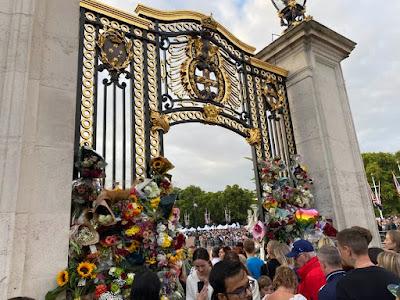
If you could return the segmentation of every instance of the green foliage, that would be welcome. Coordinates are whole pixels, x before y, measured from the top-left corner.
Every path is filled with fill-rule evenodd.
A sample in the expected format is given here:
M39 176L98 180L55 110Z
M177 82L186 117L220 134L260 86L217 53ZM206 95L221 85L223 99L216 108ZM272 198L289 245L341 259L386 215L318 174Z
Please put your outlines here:
M204 191L199 187L191 185L183 189L176 188L175 191L180 195L176 204L181 209L181 223L184 224L184 217L185 213L188 213L190 217L190 226L204 226L205 224L204 213L205 215L206 208L210 214L211 222L217 224L225 223L224 209L227 208L231 213L231 222L238 222L242 224L247 221L247 209L249 209L251 204L257 203L255 192L241 188L236 184L226 186L225 191L209 192Z
M394 185L392 172L394 172L396 176L400 176L400 173L397 166L397 162L400 162L400 151L393 154L381 152L377 153L363 153L362 156L367 177L369 183L372 187L372 180L371 176L373 175L375 179L376 185L380 180L381 184L381 196L383 208L383 214L386 215L396 214L400 213L400 198L397 193Z

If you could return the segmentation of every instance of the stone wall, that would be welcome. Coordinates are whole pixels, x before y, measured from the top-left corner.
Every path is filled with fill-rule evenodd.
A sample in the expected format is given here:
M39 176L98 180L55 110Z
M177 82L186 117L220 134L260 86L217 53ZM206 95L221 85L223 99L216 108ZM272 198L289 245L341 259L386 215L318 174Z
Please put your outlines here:
M72 175L74 129L79 33L79 0L1 0L0 8L0 161L0 299L18 296L28 296L43 300L45 292L55 286L54 275L67 265L71 183Z
M341 61L347 57L355 47L355 43L315 21L304 22L288 31L257 54L258 58L287 69L289 73L287 84L288 94L296 144L298 152L309 167L310 174L314 180L314 194L316 198L316 207L322 215L332 218L337 228L341 229L355 225L363 226L370 229L374 235L374 245L380 244L374 213L368 191L367 182L356 135L341 67Z

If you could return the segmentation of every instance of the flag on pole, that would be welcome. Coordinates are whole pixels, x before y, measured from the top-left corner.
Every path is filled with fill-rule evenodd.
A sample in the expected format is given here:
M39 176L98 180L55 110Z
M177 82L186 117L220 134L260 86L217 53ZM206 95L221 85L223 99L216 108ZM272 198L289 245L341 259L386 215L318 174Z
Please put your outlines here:
M397 179L393 171L392 173L394 182L396 189L397 192L400 197L400 184Z
M381 210L382 209L382 205L381 201L380 196L377 191L376 192L376 193L373 192L371 187L369 184L369 189L371 200L374 206ZM374 186L375 190L376 190L376 186L375 187Z

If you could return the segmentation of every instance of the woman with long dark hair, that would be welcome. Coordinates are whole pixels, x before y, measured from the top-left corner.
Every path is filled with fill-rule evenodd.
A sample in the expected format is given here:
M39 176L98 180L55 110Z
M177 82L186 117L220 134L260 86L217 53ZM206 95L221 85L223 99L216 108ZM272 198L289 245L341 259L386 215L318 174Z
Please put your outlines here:
M194 251L192 260L193 262L193 267L190 274L187 279L186 284L186 300L207 300L211 299L212 294L213 290L211 286L208 281L210 272L212 268L208 251L204 248L198 248Z

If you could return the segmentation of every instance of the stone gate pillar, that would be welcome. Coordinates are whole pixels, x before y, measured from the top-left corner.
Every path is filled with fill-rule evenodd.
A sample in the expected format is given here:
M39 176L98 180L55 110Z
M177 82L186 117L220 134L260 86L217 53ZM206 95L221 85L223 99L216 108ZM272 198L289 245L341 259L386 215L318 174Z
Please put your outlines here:
M71 204L71 185L73 161L73 151L79 31L79 0L1 0L0 5L0 182L0 299L4 300L16 296L28 296L42 300L47 290L55 287L55 276L58 271L66 266L68 257L69 219Z
M257 54L258 58L288 70L289 74L287 82L287 87L296 144L298 152L303 158L315 183L314 188L317 209L324 215L332 218L338 229L343 229L350 226L357 225L369 228L374 235L374 244L379 244L379 236L375 221L375 217L369 196L367 183L351 113L340 62L347 57L355 47L355 43L315 21L311 20L302 23L288 31Z

